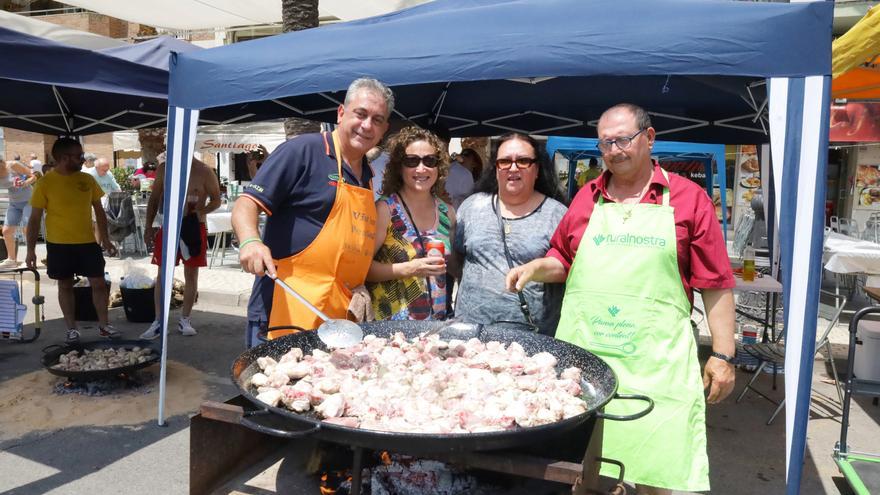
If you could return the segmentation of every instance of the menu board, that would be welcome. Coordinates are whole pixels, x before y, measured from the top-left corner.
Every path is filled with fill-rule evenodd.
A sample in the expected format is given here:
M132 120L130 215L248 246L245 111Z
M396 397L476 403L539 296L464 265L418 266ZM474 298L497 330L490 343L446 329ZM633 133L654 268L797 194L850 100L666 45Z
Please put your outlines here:
M855 202L857 206L863 208L880 209L880 165L860 164L857 169L856 182L856 195Z
M735 193L735 214L737 223L744 212L751 209L751 202L753 197L761 189L760 163L758 159L757 148L755 145L743 145L738 147L736 162L736 169L734 189Z

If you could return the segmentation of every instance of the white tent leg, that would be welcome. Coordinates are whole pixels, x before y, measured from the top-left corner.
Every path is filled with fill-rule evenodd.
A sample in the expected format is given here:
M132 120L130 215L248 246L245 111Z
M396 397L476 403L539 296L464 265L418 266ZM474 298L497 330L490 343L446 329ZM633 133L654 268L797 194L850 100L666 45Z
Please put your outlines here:
M167 148L167 158L164 182L164 208L162 246L163 257L160 269L161 299L162 346L159 393L158 418L158 426L165 426L165 403L167 368L168 330L168 322L174 271L178 247L180 227L194 148L199 111L169 106Z

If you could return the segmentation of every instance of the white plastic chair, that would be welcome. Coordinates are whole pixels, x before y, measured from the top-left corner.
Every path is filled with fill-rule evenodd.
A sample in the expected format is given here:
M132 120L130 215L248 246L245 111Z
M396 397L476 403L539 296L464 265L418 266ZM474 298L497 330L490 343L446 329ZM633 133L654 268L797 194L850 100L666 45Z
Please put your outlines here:
M859 230L858 223L856 220L848 218L838 218L839 229L839 233L853 237L859 237Z

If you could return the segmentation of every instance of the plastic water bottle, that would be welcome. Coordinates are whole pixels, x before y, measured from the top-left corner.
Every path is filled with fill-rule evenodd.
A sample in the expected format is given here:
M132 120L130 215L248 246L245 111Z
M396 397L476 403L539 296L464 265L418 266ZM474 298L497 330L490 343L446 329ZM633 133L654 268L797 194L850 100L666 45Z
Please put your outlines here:
M739 353L737 360L740 368L748 372L752 372L757 369L758 363L758 359L745 351ZM756 343L757 341L757 327L753 325L742 325L741 329L741 342L743 346Z

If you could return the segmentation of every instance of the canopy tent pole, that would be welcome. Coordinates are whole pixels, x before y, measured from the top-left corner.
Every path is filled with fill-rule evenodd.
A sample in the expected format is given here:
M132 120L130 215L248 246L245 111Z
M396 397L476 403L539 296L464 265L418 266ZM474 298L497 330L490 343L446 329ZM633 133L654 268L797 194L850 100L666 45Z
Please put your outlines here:
M809 413L822 264L821 260L823 243L825 180L815 180L827 174L828 116L830 109L830 76L808 76L801 78L771 78L770 97L772 144L781 148L773 150L774 181L780 186L776 192L777 213L785 208L787 221L778 223L783 270L784 304L786 336L785 383L786 397L791 398L786 409L786 452L787 494L799 494L806 448L806 438Z
M183 209L186 197L188 181L193 155L199 111L177 107L169 106L166 167L164 178L162 253L163 257L160 269L159 283L161 288L161 300L159 320L161 324L162 346L159 391L158 426L165 426L165 403L167 368L168 330L169 311L172 293L174 269L176 263Z

